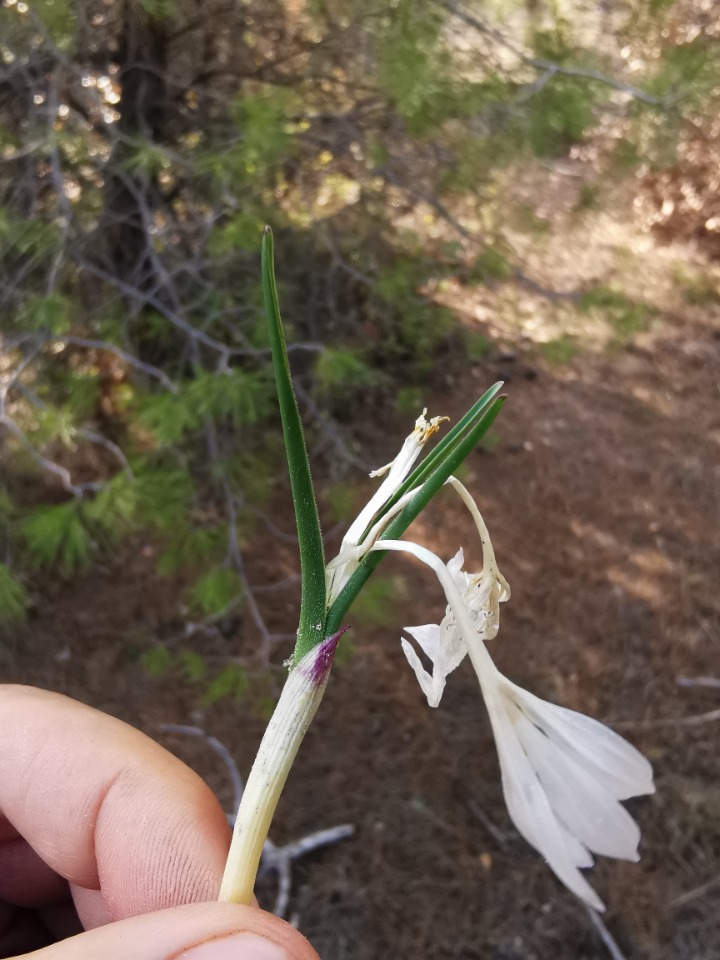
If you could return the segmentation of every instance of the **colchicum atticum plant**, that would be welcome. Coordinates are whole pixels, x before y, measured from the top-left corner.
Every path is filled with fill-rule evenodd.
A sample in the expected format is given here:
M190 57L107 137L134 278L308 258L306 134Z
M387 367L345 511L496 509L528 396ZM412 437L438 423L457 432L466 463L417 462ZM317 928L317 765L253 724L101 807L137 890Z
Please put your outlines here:
M300 744L322 698L348 609L387 551L409 553L434 570L447 603L440 623L405 627L410 638L401 641L403 651L431 707L438 707L449 674L468 656L477 675L497 746L504 794L510 816L521 835L540 852L559 879L588 906L602 911L603 903L579 870L592 866L594 854L636 861L640 829L619 801L654 792L651 765L634 747L601 723L576 712L547 702L517 686L496 668L485 645L499 633L500 605L510 599L510 588L499 569L485 522L471 495L454 474L502 408L501 383L493 386L418 464L428 439L439 431L443 418L426 419L424 410L394 461L373 474L384 477L376 492L347 531L337 556L326 564L304 440L289 371L273 273L272 235L267 230L263 242L263 276L275 373L300 543L302 594L297 641L285 686L259 749L239 809L220 895L222 900L250 903L261 852L278 799ZM444 484L453 488L470 514L482 546L483 568L478 574L465 571L462 547L447 563L425 547L400 537Z

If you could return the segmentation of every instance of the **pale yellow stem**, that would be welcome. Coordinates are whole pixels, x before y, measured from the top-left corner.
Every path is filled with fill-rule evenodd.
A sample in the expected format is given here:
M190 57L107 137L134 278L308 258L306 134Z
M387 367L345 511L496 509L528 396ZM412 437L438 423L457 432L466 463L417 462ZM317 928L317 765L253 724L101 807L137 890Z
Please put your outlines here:
M247 904L252 902L253 890L263 848L277 804L300 745L323 696L337 639L332 637L332 649L328 650L327 640L310 651L290 672L276 707L264 735L245 787L236 818L231 845L220 890L219 900Z

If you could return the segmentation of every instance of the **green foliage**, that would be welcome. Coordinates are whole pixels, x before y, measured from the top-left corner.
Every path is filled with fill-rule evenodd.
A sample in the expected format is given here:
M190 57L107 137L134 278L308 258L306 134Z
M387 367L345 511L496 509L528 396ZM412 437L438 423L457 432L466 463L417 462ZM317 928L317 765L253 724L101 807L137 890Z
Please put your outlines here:
M367 583L355 602L352 609L352 618L355 625L374 626L382 625L391 621L398 594L398 583L396 578L378 575Z
M635 168L641 164L643 159L642 153L637 144L628 139L620 139L613 153L612 158L613 166L620 171L624 171Z
M0 625L14 625L22 623L25 618L25 614L29 601L26 591L19 579L6 564L0 562Z
M245 671L237 665L231 663L226 665L208 684L202 696L201 701L204 706L209 706L223 699L242 700L246 695L249 688L249 680Z
M654 314L654 310L649 305L639 302L632 301L620 292L604 286L600 286L583 294L579 301L580 308L585 311L600 310L614 330L618 342L623 342L642 330L646 329Z
M162 531L172 531L178 523L178 518L184 518L189 508L189 503L193 493L193 482L188 472L182 469L174 469L163 467L154 467L149 463L140 463L142 469L136 473L134 484L134 494L136 498L138 517L156 529Z
M76 19L71 0L34 0L32 6L33 12L41 21L59 48L65 51L69 48L73 39L76 23Z
M395 407L398 413L404 415L411 415L416 417L423 407L423 391L418 386L406 386L398 388L395 392Z
M207 666L203 657L195 651L187 649L174 652L161 645L155 645L144 650L140 658L141 667L152 677L161 677L172 673L187 682L196 683L203 681L207 673Z
M237 429L244 425L254 425L267 414L270 407L271 383L266 372L234 369L219 373L201 372L193 379L185 382L177 394L165 393L139 398L138 419L154 436L160 446L171 446L193 433L200 431L207 419L215 419Z
M331 521L336 523L349 520L354 516L357 507L354 488L346 484L337 484L324 488L322 497L324 505Z
M700 106L708 95L716 89L718 72L720 68L720 53L715 42L701 34L690 42L671 45L664 51L655 75L647 84L648 91L659 96L664 96L682 91L686 106L688 100L696 107Z
M41 330L51 334L60 335L68 333L70 329L73 311L73 305L69 299L57 292L44 296L30 296L25 298L17 319L18 325L30 331Z
M241 132L241 138L235 147L222 160L221 165L226 171L228 166L241 178L265 173L292 153L293 143L290 137L291 129L289 123L293 114L301 109L301 101L296 92L287 88L264 87L253 96L244 91L231 105L230 113L237 130Z
M378 81L381 89L388 97L412 133L423 133L442 120L444 105L448 103L449 81L448 57L441 44L439 35L440 11L425 3L408 0L399 0L387 9L387 17L378 45Z
M40 219L21 220L14 217L9 210L0 208L0 253L3 257L8 256L34 257L41 261L50 256L56 248L58 237L56 228Z
M264 224L261 216L256 211L237 211L226 221L217 225L211 236L209 250L212 255L219 256L239 250L253 252L257 250Z
M465 329L463 338L464 344L464 353L467 359L472 362L481 360L487 358L495 347L494 342L483 334L475 330Z
M563 334L563 335L547 342L543 342L538 345L541 353L549 363L560 366L565 365L571 362L579 352L579 346L576 340L572 336Z
M162 171L170 168L170 160L166 151L156 144L150 141L138 141L126 146L123 156L122 165L128 173L139 174L148 179L152 179Z
M601 191L599 186L593 183L583 182L578 193L578 197L574 206L575 211L582 212L597 209L600 203Z
M512 275L512 269L504 253L494 245L488 245L477 257L467 274L468 283L480 283L490 285L494 283L508 280Z
M571 145L582 142L585 133L595 118L596 89L586 81L566 76L556 76L528 101L528 112L525 122L525 134L532 151L539 157L552 157L564 151Z
M193 610L202 616L214 616L222 613L238 603L242 598L243 593L241 584L235 571L226 567L216 567L205 574L193 585L190 591L189 598Z
M566 22L555 24L553 29L536 29L532 31L531 42L536 58L563 65L570 61L574 54L571 42L571 36Z
M720 303L720 283L712 275L702 272L689 271L684 264L677 264L673 271L675 283L680 287L683 299L688 305L703 307Z
M514 219L520 228L526 233L532 235L543 235L548 233L550 229L550 225L547 219L538 216L531 205L523 203L518 205L514 212Z
M28 433L36 447L41 448L52 441L57 441L68 449L73 446L76 433L76 418L68 408L47 406L38 410L35 414L35 423L28 429Z
M38 568L50 568L56 566L64 576L69 576L88 565L91 547L90 535L82 517L80 501L74 500L65 504L39 507L33 509L22 523L20 529L21 538L27 550L32 565Z
M327 397L336 391L346 396L356 390L375 386L382 380L379 372L371 367L358 350L327 347L319 354L315 369L316 384L320 395Z
M190 682L198 682L205 678L207 671L207 666L203 657L194 650L185 649L180 651L177 657L177 667L180 674L183 679Z
M140 7L153 19L159 21L165 20L172 16L176 8L176 0L136 0Z
M164 575L171 575L183 569L197 570L202 568L221 556L227 541L227 530L225 526L194 527L186 523L177 523L168 530L167 545L158 562L158 572Z
M399 359L415 377L427 375L435 365L435 350L455 326L455 316L443 307L429 302L418 293L418 289L427 277L423 275L423 263L407 258L400 259L378 276L375 287L375 293L394 309L393 324L382 344L382 359Z
M138 505L138 487L134 480L123 471L104 484L95 497L84 501L82 508L82 514L86 522L105 537L111 543L116 542L132 530L135 524Z
M166 675L173 667L174 659L173 654L165 647L158 645L143 651L140 661L143 668L150 676L158 677Z

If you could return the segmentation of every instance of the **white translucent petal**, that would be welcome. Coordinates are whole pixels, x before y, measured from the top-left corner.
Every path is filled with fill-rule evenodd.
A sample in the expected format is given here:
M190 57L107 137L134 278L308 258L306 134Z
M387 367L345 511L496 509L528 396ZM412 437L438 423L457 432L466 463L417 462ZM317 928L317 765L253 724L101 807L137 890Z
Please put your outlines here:
M416 676L422 690L425 695L430 706L435 708L439 705L445 685L445 677L436 673L431 674L426 671L414 649L407 640L401 637L401 645L407 659Z
M572 835L578 838L584 846L598 854L636 861L640 832L636 823L600 779L594 778L562 747L552 741L524 716L516 720L516 728L522 744L545 790L553 810Z
M403 629L415 639L425 654L433 663L437 660L441 646L442 635L442 631L440 626L436 624L425 624L427 625L407 626Z
M568 852L575 866L579 868L591 868L594 864L594 859L591 852L571 833L559 819L558 824L561 833L564 838Z
M578 870L578 863L587 863L587 855L559 822L553 811L545 791L520 743L512 722L506 710L502 694L498 692L486 698L500 761L503 791L510 816L523 837L542 854L555 874L571 891L596 910L604 910L603 903Z
M513 694L530 718L546 732L553 741L572 751L578 763L592 776L602 781L616 799L625 799L636 796L654 793L653 773L649 761L634 747L605 725L584 715L548 702L507 681Z
M450 573L455 579L462 571L464 560L464 552L462 547L458 549L458 550L455 556L448 562L447 566Z

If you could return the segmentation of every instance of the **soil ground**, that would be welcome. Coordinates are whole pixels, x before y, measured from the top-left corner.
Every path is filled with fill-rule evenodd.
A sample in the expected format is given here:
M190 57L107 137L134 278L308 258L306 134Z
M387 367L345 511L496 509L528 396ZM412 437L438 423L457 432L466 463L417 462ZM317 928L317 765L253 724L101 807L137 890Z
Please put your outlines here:
M720 687L681 681L720 677L720 540L720 318L717 304L676 304L627 342L548 366L524 333L480 363L449 365L426 401L431 413L457 417L491 381L503 376L509 398L491 446L472 455L464 480L478 496L512 593L491 651L502 672L539 695L608 722L638 746L655 764L657 793L629 804L644 831L639 865L601 860L590 878L608 906L605 921L626 960L709 960L720 956ZM392 577L395 596L381 624L353 621L352 647L336 666L323 703L286 789L271 835L277 844L341 822L355 825L355 837L306 857L295 866L289 913L326 960L366 960L389 956L430 960L597 960L611 956L586 912L513 829L501 797L496 752L475 678L467 662L451 677L440 709L429 710L399 648L402 625L437 621L444 604L436 586L416 565L391 559L382 573ZM230 787L220 763L200 741L162 735L161 723L198 723L231 750L246 772L264 727L256 700L200 706L197 685L148 675L138 656L150 637L164 639L183 631L176 583L156 575L151 547L135 541L111 562L69 585L49 582L29 628L3 645L2 678L60 690L138 725L195 766L229 806ZM466 513L444 497L412 532L447 559L463 544L474 567L480 560ZM246 551L251 582L266 583L293 570L293 547L266 535ZM377 465L391 459L407 429L407 417L384 418L361 438L360 456ZM295 627L296 597L276 592L257 595L273 631L290 634ZM252 625L240 619L224 637L189 639L203 653L233 655L252 641ZM289 501L283 499L272 515L280 528L292 529ZM646 287L654 281L635 261L629 269ZM260 894L270 903L274 892L269 884ZM360 493L371 488L358 472Z

